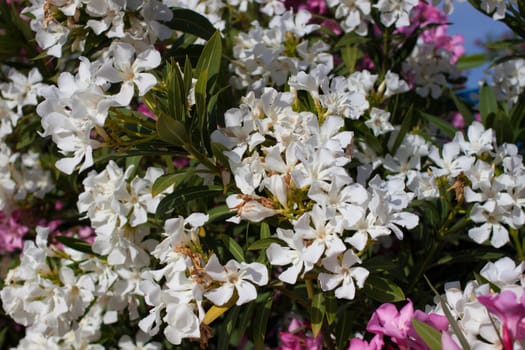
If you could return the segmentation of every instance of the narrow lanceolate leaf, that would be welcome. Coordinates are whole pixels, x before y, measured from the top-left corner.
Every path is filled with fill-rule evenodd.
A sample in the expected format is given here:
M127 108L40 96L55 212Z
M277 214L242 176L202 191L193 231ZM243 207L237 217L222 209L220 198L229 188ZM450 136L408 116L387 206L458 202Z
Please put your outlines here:
M445 120L429 114L427 113L421 112L421 116L432 124L434 125L447 136L451 137L455 137L454 136L457 131L457 129Z
M450 90L449 91L449 95L452 99L457 109L463 117L466 125L470 125L474 119L474 117L471 111L467 105L457 96L456 95L454 91Z
M163 116L158 118L157 125L157 132L161 140L173 145L179 146L181 147L189 143L188 134L185 127L183 123L168 116Z
M483 86L480 91L480 100L479 105L481 117L483 122L485 122L490 114L497 112L497 101L494 92L491 87L487 86Z
M97 255L92 251L91 246L91 244L83 240L72 237L64 236L55 236L54 238L60 243L64 245L65 246L78 251L81 252L93 255Z
M209 215L208 222L209 223L211 223L219 219L225 219L234 215L235 211L230 210L230 208L226 205L222 205L213 208L209 210L207 214Z
M261 240L271 237L271 233L269 225L267 222L262 222L260 228L260 236Z
M406 299L402 289L398 285L391 281L387 279L372 275L368 277L363 289L363 293L370 298L380 302L395 302L402 301Z
M208 39L215 33L215 29L211 23L203 16L191 10L187 9L180 8L172 9L173 17L171 21L165 23L169 28L197 36L204 39Z
M334 295L330 295L328 294L324 296L325 302L325 304L326 314L325 314L328 325L332 325L336 318L336 316L338 309L337 301Z
M220 70L221 65L222 49L222 39L220 34L217 30L205 45L197 63L195 71L196 71L196 76L199 77L203 71L207 71L208 79L212 84L214 80L218 74Z
M325 301L324 297L323 292L314 295L312 299L311 309L310 313L312 326L311 326L314 339L320 332L322 328L324 317L326 312L325 305Z
M465 55L459 58L458 63L457 61L456 65L459 70L466 70L474 68L481 66L487 62L487 57L483 54L475 54L473 55Z
M441 333L429 325L414 318L412 320L412 324L415 330L425 343L431 350L441 350Z
M234 297L224 305L220 306L217 306L213 305L206 313L202 322L207 325L211 324L211 323L235 305L237 298L236 294L234 294Z
M270 315L273 299L271 293L267 293L257 298L264 300L258 304L255 313L255 318L253 324L253 339L256 350L263 350L265 347L264 342L268 321Z
M226 247L228 250L236 260L242 262L245 260L244 256L244 252L240 245L231 237L225 234L220 234L220 238L224 243Z
M251 244L248 248L249 251L265 249L273 243L276 243L285 246L286 244L285 242L276 237L268 237L263 239L262 239L255 242Z
M179 184L181 184L187 177L195 173L191 171L186 171L186 172L171 174L164 175L157 178L152 186L152 196L156 196L164 191L173 185L175 190Z
M173 192L162 199L157 208L156 214L160 216L165 217L171 215L174 210L181 205L185 205L188 201L197 199L206 198L211 198L222 192L223 190L222 186L196 186L192 187L186 188L181 188Z

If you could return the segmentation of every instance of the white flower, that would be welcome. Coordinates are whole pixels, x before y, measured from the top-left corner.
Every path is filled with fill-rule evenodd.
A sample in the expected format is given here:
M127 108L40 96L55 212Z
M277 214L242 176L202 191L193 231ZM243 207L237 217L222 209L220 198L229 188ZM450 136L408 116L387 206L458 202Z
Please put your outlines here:
M312 264L317 263L323 254L330 256L341 253L347 249L339 236L342 231L343 219L336 217L327 217L326 212L326 208L318 205L314 205L311 211L304 214L300 217L294 225L295 232L305 240L309 240L310 243L303 251L304 260ZM309 224L312 222L314 227Z
M397 29L398 28L410 25L409 15L413 7L414 7L418 4L418 0L379 0L375 7L377 7L381 13L381 23L388 27L395 23Z
M266 218L277 214L277 211L274 209L266 206L261 202L265 199L254 196L248 198L240 195L233 194L227 197L226 203L231 210L237 210L237 215L227 220L228 221L236 223L239 223L241 219L246 220L253 222L260 222Z
M393 72L389 71L388 71L385 77L386 90L384 96L386 97L390 97L396 94L399 94L405 92L409 90L409 87L406 81L400 79L399 75Z
M177 345L181 344L183 338L200 338L200 321L194 310L195 308L193 304L183 304L185 303L178 304L172 303L166 306L166 315L163 319L167 324L164 333L167 340L173 344Z
M157 342L149 342L150 336L140 330L135 337L135 341L128 335L123 335L119 340L118 345L120 350L162 350L162 345Z
M507 285L515 284L521 281L522 276L525 266L524 262L517 264L509 257L504 257L494 262L489 262L481 269L480 274L482 276L492 283L502 288Z
M369 0L327 0L328 6L333 7L337 6L335 13L335 18L341 20L341 27L347 32L351 32L355 30L359 35L366 35L368 31L367 24L368 24L366 20L371 10L371 4Z
M114 83L122 82L121 89L119 93L114 98L120 105L125 106L129 104L134 94L134 85L138 87L139 96L143 96L148 91L158 82L152 74L143 72L155 68L161 64L161 57L159 52L153 48L150 48L137 53L134 47L129 44L115 41L111 49L112 59L108 60L100 69L98 73L99 77L105 79L109 82Z
M443 176L456 177L462 172L466 172L471 168L474 163L475 159L474 157L460 155L460 145L456 142L451 142L444 145L442 149L442 154L440 157L438 148L434 147L430 152L429 157L435 163L437 167L431 166L432 171L436 177Z
M278 228L276 233L278 238L284 241L289 246L285 247L275 243L270 244L266 251L266 255L270 264L278 266L292 265L281 273L278 278L282 281L291 284L295 284L299 273L304 269L303 274L309 271L313 268L313 264L304 259L304 252L305 246L303 238L292 230L286 230Z
M506 212L499 207L493 208L489 205L480 205L476 203L471 211L470 216L473 222L478 223L483 223L481 226L472 228L468 231L468 236L476 242L476 243L481 244L490 239L491 245L496 248L499 248L509 242L509 237L508 230L501 224L509 219L506 218Z
M371 129L375 136L387 133L395 129L389 122L390 112L389 112L373 107L370 112L370 119L364 123Z
M321 272L318 277L322 290L325 291L332 290L341 285L340 287L335 290L335 296L338 298L343 298L351 300L355 298L355 285L356 283L358 288L362 288L366 279L369 275L369 271L362 267L351 267L357 263L361 263L360 259L355 254L352 250L347 250L342 257L336 255L323 259L323 264L324 268L333 273L327 273Z
M484 126L480 122L474 121L468 128L467 133L468 141L465 140L464 135L460 132L457 133L453 141L458 142L463 152L467 155L471 155L473 154L480 155L485 152L489 152L493 150L494 133L492 129L485 130Z
M268 284L268 272L265 266L259 263L240 263L232 259L223 267L220 263L215 253L210 258L206 266L206 273L214 280L222 283L221 286L205 293L204 296L218 306L223 305L231 299L236 290L238 298L235 305L241 305L257 298L257 291L253 284L261 286Z
M495 20L499 20L505 18L506 12L506 6L507 0L481 0L480 8L488 14L492 14L492 18ZM510 0L509 3L512 6L517 6L517 0Z

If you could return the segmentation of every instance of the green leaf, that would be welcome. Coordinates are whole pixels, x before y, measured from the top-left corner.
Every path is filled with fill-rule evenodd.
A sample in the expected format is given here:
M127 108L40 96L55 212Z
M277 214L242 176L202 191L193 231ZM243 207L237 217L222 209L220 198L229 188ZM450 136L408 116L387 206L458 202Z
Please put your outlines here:
M456 107L459 112L463 117L466 125L470 125L474 119L474 117L471 111L466 104L466 103L459 99L457 95L451 90L449 90L449 95L452 99Z
M222 234L218 237L223 241L225 245L228 250L236 260L241 262L245 261L243 249L241 247L232 237L225 234Z
M6 327L0 331L0 348L4 348L4 346L6 335L8 328Z
M184 87L184 96L188 96L193 85L192 79L193 79L192 67L191 62L188 56L186 56L184 67L184 75L183 79Z
M173 145L180 146L186 146L189 142L188 134L185 127L183 123L168 116L163 116L158 118L157 123L157 132L161 140Z
M176 8L172 10L173 16L170 22L163 23L167 26L172 29L191 34L207 40L215 33L215 29L208 19L198 13L188 9Z
M260 238L263 239L271 237L271 233L269 224L267 222L263 221L261 224L260 229Z
M421 116L429 122L436 126L437 127L446 135L452 138L456 134L457 130L456 128L446 121L440 118L424 112L420 112Z
M336 315L338 310L338 306L337 301L334 295L332 294L325 294L325 308L326 312L325 314L328 325L332 325L336 318Z
M441 306L449 322L449 324L458 338L459 341L463 350L471 350L470 346L457 322L452 315L450 311L447 303L444 298L440 295L425 275L424 277L427 283L436 296L439 298Z
M319 334L322 328L324 318L326 311L324 303L324 297L323 292L318 292L320 293L315 294L312 300L310 313L312 333L314 338Z
M276 243L280 245L286 245L286 243L276 237L268 237L259 240L251 244L248 248L249 252L250 251L265 249L271 245L272 243Z
M220 330L222 330L218 332L218 349L228 349L230 342L232 333L235 329L235 327L240 311L240 306L234 306L229 312Z
M355 70L355 66L358 58L359 49L355 46L346 46L341 49L341 53L343 61L349 72L353 72Z
M254 341L255 349L258 350L264 350L265 346L264 341L266 333L267 325L269 318L273 301L272 293L266 293L257 298L263 300L262 302L258 303L255 314L255 318L253 324L253 329L252 329Z
M402 289L398 285L387 279L382 277L371 275L367 279L365 284L363 288L363 293L367 296L377 301L382 302L396 302L405 300L406 298Z
M223 186L195 186L193 187L185 188L181 188L169 194L161 200L157 208L156 214L161 217L166 217L172 214L175 208L186 203L191 200L203 198L212 198L223 191Z
M172 61L173 62L166 67L169 71L167 77L168 96L167 100L171 117L179 121L184 122L186 114L186 97L184 94L184 83L180 69L180 68L176 62Z
M480 100L479 104L480 112L482 118L482 122L485 124L489 115L493 113L495 114L498 108L497 103L496 97L491 87L487 86L483 86L480 90ZM493 126L487 125L489 128Z
M514 142L514 129L511 122L510 118L502 111L498 111L495 116L495 121L493 126L498 142L505 143L510 143Z
M196 66L196 76L200 77L202 72L207 71L208 81L208 85L211 86L216 78L220 70L221 65L222 53L222 39L219 31L216 31L213 35L208 41L204 47Z
M213 208L207 212L208 216L209 216L208 221L208 223L210 223L220 219L232 216L235 214L235 211L230 210L227 205L222 205Z
M352 331L353 315L347 310L343 310L341 315L338 319L335 330L336 340L337 349L340 350L344 349L348 349L348 340L352 334L351 329Z
M392 154L394 154L401 144L406 134L410 131L413 126L412 124L413 114L414 116L413 109L413 105L410 105L410 106L406 114L401 123L401 127L399 132L395 140L391 150Z
M441 333L429 325L414 318L412 320L412 324L414 328L418 334L423 340L428 347L432 350L441 350Z
M205 68L205 70L201 71L198 79L195 86L195 100L197 115L199 119L199 129L201 133L207 131L203 128L206 124L206 114L207 108L206 101L207 95L206 91L208 79L208 72Z
M187 172L178 173L163 175L157 178L153 184L151 190L152 196L156 196L164 191L173 185L175 190L179 184L183 183L186 178L195 173L192 171L185 171Z
M237 346L243 338L245 334L246 330L249 326L253 317L253 313L255 309L256 303L251 302L247 305L243 305L244 311L243 309L242 315L240 319L240 322L236 330L235 336L236 336L232 341L233 345Z
M457 68L460 70L467 70L481 66L487 62L487 57L483 54L474 54L472 55L464 55L460 57L456 64Z
M224 152L228 151L228 150L223 144L216 142L211 142L211 149L213 154L218 161L223 165L227 165L229 164L228 159L225 155Z
M91 248L91 244L83 240L72 237L64 236L54 236L54 239L65 246L78 251L81 252L93 255L98 255L93 252Z

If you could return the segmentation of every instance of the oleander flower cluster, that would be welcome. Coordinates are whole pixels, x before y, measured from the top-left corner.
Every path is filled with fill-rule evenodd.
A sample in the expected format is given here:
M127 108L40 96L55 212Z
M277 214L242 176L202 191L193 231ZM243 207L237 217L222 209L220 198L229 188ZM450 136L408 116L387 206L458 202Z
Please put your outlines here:
M516 0L470 0L470 6L509 27L513 38L495 42L486 81L479 82L478 101L465 100L459 93L467 80L464 68L478 64L479 56L466 56L461 35L448 34L454 1L398 0L9 0L0 4L0 250L1 348L20 349L213 349L522 349L524 344L525 178L522 147L525 142L525 64L519 53L525 41L525 8ZM462 129L458 130L450 115L462 120Z

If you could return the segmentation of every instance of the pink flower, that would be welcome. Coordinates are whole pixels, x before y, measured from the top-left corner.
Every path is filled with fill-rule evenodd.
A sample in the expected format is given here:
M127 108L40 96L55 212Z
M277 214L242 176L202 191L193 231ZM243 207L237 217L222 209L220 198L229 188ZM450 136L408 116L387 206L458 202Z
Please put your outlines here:
M412 301L408 300L408 302L399 312L394 304L383 304L373 314L367 326L367 331L374 333L382 337L387 336L402 349L428 349L428 347L413 327L412 320L414 318L429 325L439 331L445 331L448 327L448 322L445 316L434 314L427 314L419 310L414 312Z
M138 106L137 111L143 114L151 119L155 120L157 119L156 117L150 109L143 103L142 103Z
M410 327L411 327L411 320L414 315L413 303L409 300L407 304L399 311L397 309L395 305L389 303L381 305L373 314L367 326L367 331L373 333L391 337L393 342L400 346L405 345Z
M276 350L322 350L322 337L320 333L316 338L306 335L306 330L310 328L309 324L300 320L293 318L288 328L288 332L279 332L281 344Z
M367 341L357 338L355 338L351 339L349 349L347 350L379 350L383 349L384 341L383 342L383 337L381 335L377 334L369 341L371 342L365 342Z
M505 290L498 294L492 295L482 295L478 297L478 301L486 307L488 311L496 315L502 321L502 337L504 348L506 350L513 350L513 341L517 339L521 340L525 339L525 292L520 299L513 291Z
M412 34L416 29L430 25L441 24L441 25L430 28L422 32L420 36L424 43L433 43L437 50L443 50L449 53L451 57L449 62L452 64L456 63L459 58L464 54L465 50L463 46L464 40L463 36L459 35L451 36L447 34L448 24L447 26L448 16L435 7L422 1L420 1L418 5L412 9L411 26L401 28L397 31L408 36Z
M8 252L12 252L23 247L23 238L25 234L29 231L29 228L20 222L23 216L23 211L20 209L15 209L8 214L5 212L0 212L0 252L6 251Z

